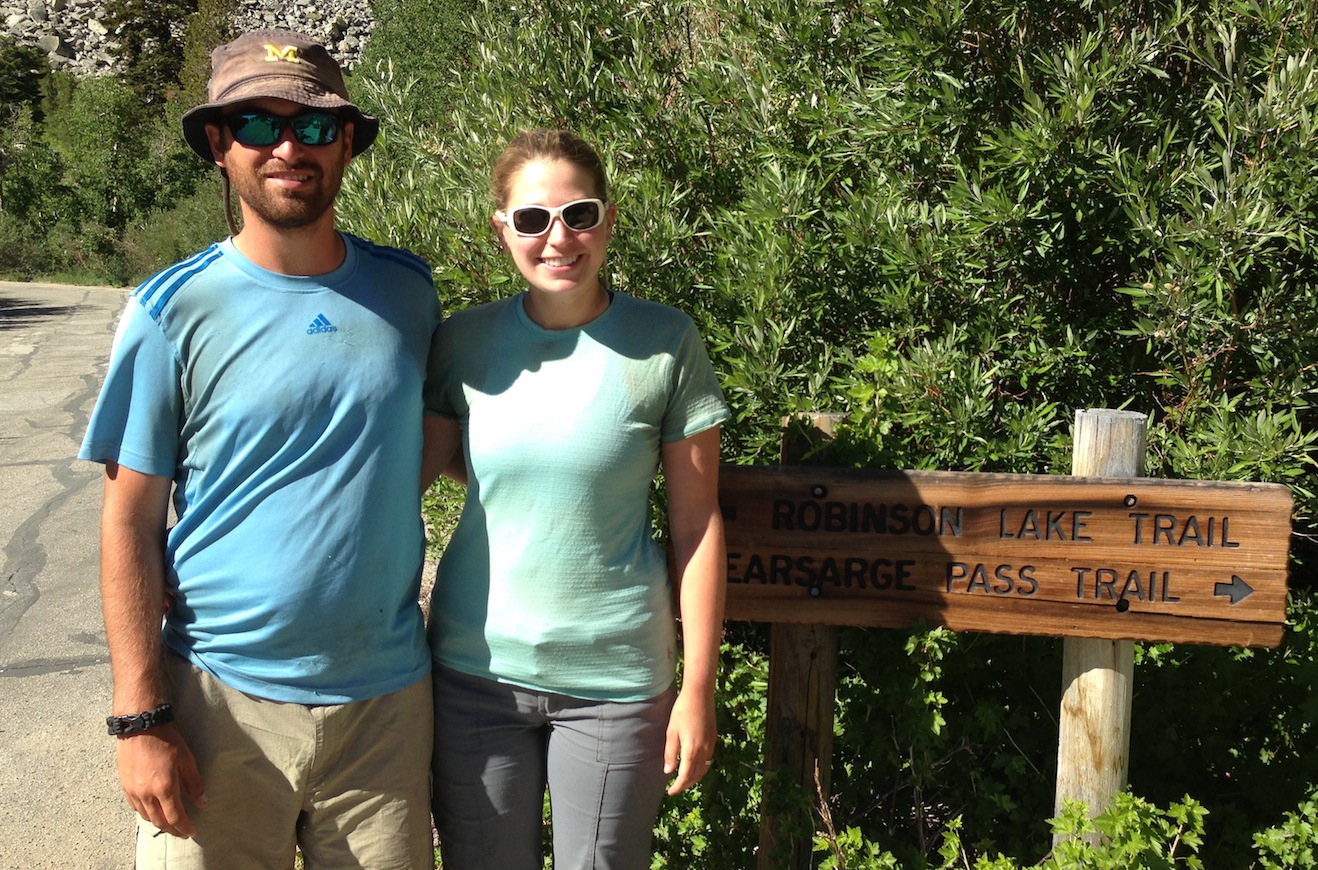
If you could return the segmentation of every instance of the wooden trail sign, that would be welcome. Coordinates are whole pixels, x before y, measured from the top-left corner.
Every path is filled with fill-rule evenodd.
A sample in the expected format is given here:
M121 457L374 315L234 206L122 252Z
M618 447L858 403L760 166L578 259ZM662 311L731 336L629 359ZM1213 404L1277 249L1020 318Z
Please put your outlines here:
M1288 551L1292 498L1286 486L1271 484L945 472L899 472L803 467L722 467L720 485L729 568L727 619L901 628L916 620L953 629L1036 635L1181 642L1233 646L1277 646L1285 619Z

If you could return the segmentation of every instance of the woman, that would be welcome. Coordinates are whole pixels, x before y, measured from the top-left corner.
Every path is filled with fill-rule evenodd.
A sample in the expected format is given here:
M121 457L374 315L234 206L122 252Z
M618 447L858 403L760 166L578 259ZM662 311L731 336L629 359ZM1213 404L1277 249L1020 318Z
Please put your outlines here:
M649 869L651 832L663 793L675 794L697 783L708 769L716 741L714 694L722 619L726 561L717 495L720 423L729 415L704 346L690 318L675 309L608 291L599 278L618 211L608 197L603 165L592 147L569 131L521 132L498 158L493 175L493 230L527 282L525 293L454 314L442 327L430 363L428 469L443 467L459 436L465 449L468 492L463 514L443 557L432 599L430 633L436 668L435 813L445 870L540 870L543 796L549 786L555 868ZM665 554L652 538L649 494L658 467L663 467L676 588L670 588ZM674 599L682 622L683 680L675 690Z

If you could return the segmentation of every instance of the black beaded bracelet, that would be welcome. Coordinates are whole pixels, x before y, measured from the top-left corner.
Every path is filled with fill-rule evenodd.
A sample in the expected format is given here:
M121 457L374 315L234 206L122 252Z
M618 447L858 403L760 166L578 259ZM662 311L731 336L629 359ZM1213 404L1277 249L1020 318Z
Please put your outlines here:
M129 736L146 731L150 728L168 723L173 721L172 706L167 703L159 706L155 709L138 714L107 717L106 721L108 732L111 736Z

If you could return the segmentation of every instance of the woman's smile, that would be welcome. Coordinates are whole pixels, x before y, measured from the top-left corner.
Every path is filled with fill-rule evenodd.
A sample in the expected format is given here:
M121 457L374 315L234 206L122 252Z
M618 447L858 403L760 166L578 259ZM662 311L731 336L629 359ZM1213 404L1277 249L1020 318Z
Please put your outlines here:
M491 218L491 225L530 287L525 310L539 325L557 329L581 325L599 315L608 305L600 277L617 212L610 203L600 221L586 229L572 229L557 210L565 205L604 197L588 172L567 161L539 159L527 162L512 176L504 209ZM551 211L548 225L540 224L541 232L537 235L521 234L504 222L502 216L516 209L534 206Z

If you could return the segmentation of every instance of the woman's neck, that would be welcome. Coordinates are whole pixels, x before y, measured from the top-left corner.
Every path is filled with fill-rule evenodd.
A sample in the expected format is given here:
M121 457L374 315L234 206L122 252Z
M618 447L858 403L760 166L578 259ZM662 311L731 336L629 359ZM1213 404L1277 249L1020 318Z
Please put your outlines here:
M531 287L525 298L524 305L527 316L540 327L551 330L571 329L585 325L603 314L609 305L610 297L600 284L596 284L592 290L569 293L547 293Z

